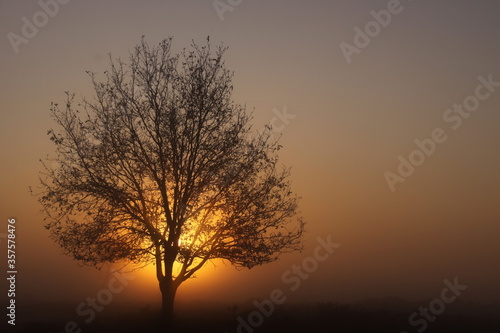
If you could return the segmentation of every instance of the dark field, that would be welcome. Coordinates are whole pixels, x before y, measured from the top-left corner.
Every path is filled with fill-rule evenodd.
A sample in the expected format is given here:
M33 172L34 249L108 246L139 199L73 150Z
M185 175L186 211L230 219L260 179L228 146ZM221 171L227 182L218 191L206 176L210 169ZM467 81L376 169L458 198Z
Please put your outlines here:
M460 303L449 305L443 313L432 317L433 321L427 321L426 328L422 316L413 317L419 324L409 325L409 317L422 306L426 306L430 302L410 303L397 299L387 299L380 301L354 305L343 305L331 303L322 303L302 305L298 304L286 304L278 306L274 309L267 308L270 313L268 317L264 314L256 312L256 307L251 304L235 306L208 305L179 309L176 318L175 332L195 333L199 332L238 333L303 332L328 332L351 333L365 332L384 333L419 332L438 333L491 333L500 333L500 305L480 305L469 303ZM157 320L158 309L148 306L137 309L106 309L97 315L95 320L88 324L75 314L73 305L47 307L37 310L33 308L21 309L18 313L16 327L8 326L6 332L50 332L54 333L65 332L65 325L72 320L76 323L72 328L69 324L67 333L90 332L94 333L135 332L161 332Z

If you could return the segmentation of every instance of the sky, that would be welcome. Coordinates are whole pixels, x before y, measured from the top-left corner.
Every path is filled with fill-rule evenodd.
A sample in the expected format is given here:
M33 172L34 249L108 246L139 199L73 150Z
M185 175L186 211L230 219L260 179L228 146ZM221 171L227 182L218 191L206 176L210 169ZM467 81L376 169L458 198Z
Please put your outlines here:
M320 1L161 1L157 0L63 1L1 1L0 6L1 89L0 132L0 232L5 234L9 217L16 220L18 280L18 300L26 304L78 304L104 287L117 266L108 266L100 271L81 266L67 256L49 239L38 203L28 190L38 185L39 161L55 150L46 133L54 124L49 115L50 101L62 102L65 90L91 97L91 83L85 71L103 72L108 66L108 54L124 58L143 36L152 44L172 35L176 52L193 42L203 43L207 37L230 48L225 55L227 68L235 71L233 100L253 111L256 128L281 115L281 161L292 169L293 190L302 197L299 210L307 223L304 252L285 255L277 262L241 272L223 263L211 264L179 289L178 302L235 302L267 297L274 288L286 290L289 302L351 302L394 296L413 301L438 297L444 281L456 279L468 288L461 297L476 302L499 302L500 174L499 142L500 102L500 20L500 4L493 1ZM158 302L160 294L151 268L131 273L134 278L117 298L147 303ZM318 237L340 244L326 260L318 262L293 292L283 276L295 266L308 262L318 245ZM0 238L2 253L6 251L6 238ZM2 259L0 266L5 271L6 260ZM34 30L27 25L37 23Z

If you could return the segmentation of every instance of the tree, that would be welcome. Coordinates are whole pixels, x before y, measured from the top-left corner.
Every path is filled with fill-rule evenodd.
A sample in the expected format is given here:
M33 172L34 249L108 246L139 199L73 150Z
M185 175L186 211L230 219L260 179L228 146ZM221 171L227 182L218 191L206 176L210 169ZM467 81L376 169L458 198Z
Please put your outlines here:
M191 277L208 261L219 258L224 259L239 268L249 268L276 260L283 253L300 250L304 222L297 215L297 198L290 189L290 170L278 165L277 151L282 147L273 138L270 125L257 133L252 132L250 115L231 99L233 73L226 68L222 59L226 48L219 46L213 52L209 40L201 47L194 43L179 54L172 54L170 38L151 48L144 39L131 53L128 62L110 57L110 67L100 82L94 73L88 72L95 92L94 99L77 102L74 94L68 93L64 106L52 103L51 114L58 126L57 130L48 130L49 139L55 144L55 156L42 161L44 168L40 175L41 189L37 196L47 214L46 226L52 238L73 258L85 264L101 267L104 263L122 261L145 264L154 263L162 297L162 316L171 322L176 291L181 283Z

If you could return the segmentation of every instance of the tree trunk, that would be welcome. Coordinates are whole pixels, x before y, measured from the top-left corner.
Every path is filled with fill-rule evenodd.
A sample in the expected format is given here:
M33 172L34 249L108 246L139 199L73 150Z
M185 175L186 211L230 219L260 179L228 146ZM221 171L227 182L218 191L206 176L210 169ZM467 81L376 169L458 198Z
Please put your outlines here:
M160 281L160 288L162 296L161 322L164 329L168 331L172 331L174 327L174 301L177 288L172 279L168 277L164 277L163 281Z

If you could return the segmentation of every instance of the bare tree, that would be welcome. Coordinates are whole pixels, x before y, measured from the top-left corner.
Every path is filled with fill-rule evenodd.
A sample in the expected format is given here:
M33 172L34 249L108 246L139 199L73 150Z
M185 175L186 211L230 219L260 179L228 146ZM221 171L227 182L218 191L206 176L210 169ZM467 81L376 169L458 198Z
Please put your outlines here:
M84 98L78 104L74 94L68 93L64 105L52 104L51 114L58 125L57 130L48 130L57 154L43 161L44 169L40 176L42 187L38 197L46 212L51 236L69 255L85 264L99 267L108 262L125 261L146 264L154 263L162 297L162 317L172 320L175 294L180 284L192 276L208 261L219 258L227 260L235 266L249 268L276 260L280 254L301 249L301 237L304 227L303 221L296 217L297 198L290 190L289 169L279 167L277 155L280 146L271 136L271 127L254 135L250 125L251 116L231 99L233 73L226 68L222 59L226 48L219 46L213 51L209 42L200 47L194 43L179 54L171 54L171 39L164 40L158 45L151 47L143 40L131 53L128 62L110 57L110 67L100 82L94 73L89 73L95 93L91 100Z

